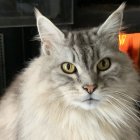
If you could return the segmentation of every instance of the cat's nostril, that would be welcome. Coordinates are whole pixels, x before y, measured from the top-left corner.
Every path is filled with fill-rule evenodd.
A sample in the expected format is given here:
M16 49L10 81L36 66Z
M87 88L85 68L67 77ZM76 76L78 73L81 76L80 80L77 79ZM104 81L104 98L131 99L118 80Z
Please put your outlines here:
M97 85L87 85L83 86L84 91L85 90L90 94L92 94L97 87Z

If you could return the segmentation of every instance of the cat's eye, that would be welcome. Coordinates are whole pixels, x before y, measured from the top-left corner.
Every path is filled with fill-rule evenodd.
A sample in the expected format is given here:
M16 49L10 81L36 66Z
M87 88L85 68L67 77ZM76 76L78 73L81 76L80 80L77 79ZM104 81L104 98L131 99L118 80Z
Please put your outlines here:
M67 62L65 62L61 64L61 68L63 71L64 72L68 74L72 74L76 72L77 70L74 64Z
M111 62L109 58L105 58L101 60L97 65L97 69L100 71L104 71L110 68L111 64Z

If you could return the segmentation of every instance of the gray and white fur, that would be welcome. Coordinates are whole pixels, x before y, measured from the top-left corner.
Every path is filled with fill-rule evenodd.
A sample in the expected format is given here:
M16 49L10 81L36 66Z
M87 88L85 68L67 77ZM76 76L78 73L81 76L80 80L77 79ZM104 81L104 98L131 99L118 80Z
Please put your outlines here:
M134 67L132 62L127 55L119 51L118 44L118 34L121 28L125 4L123 3L116 11L112 13L106 21L100 26L86 30L72 31L63 33L36 9L37 25L41 42L41 52L40 56L31 61L28 67L21 73L7 90L0 103L0 140L139 140L138 132L139 122L138 112L135 108L139 94L139 88L138 75ZM77 69L77 72L73 74L67 74L62 71L61 66L62 62L69 62L75 65ZM97 66L100 61L105 58L109 58L111 62L111 67L104 71L98 71ZM95 84L98 86L91 95L83 89L84 84ZM88 101L89 97L93 99L93 101Z

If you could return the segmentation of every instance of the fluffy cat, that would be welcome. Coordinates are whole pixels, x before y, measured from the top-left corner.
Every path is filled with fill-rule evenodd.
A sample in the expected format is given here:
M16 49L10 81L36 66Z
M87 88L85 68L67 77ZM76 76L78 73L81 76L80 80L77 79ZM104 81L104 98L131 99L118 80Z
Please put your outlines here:
M86 30L72 31L63 33L36 9L36 13L37 25L42 46L41 47L41 53L39 57L34 59L25 70L21 73L7 90L4 97L1 99L0 106L0 139L3 140L129 140L139 140L138 134L139 120L135 107L139 93L138 75L134 68L132 63L128 56L120 52L118 48L118 34L121 28L122 21L125 4L122 4L116 11L112 13L106 21L99 27Z

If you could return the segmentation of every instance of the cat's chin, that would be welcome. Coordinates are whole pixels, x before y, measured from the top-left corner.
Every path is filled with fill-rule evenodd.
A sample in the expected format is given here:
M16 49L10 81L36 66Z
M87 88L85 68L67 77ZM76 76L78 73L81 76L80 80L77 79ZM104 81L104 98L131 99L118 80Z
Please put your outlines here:
M83 101L81 103L81 101L73 103L75 104L75 105L83 109L87 110L91 110L97 108L97 106L98 106L100 101L98 100L87 100Z

